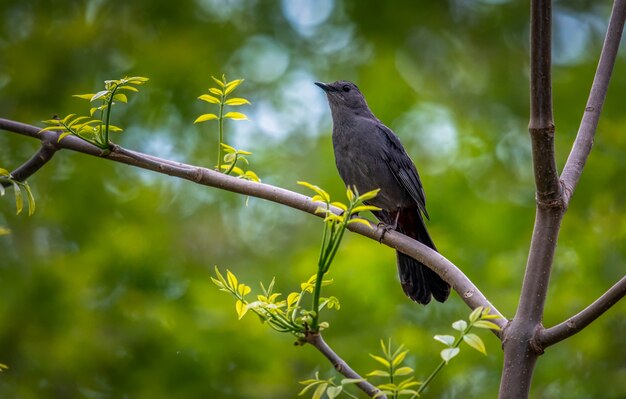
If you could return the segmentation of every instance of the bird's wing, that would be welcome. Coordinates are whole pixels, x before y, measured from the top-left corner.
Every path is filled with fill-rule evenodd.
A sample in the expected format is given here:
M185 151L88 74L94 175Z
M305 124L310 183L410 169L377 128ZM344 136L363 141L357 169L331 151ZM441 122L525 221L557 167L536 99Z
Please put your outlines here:
M377 126L387 140L389 146L383 150L385 160L395 178L408 193L418 206L418 207L429 220L429 217L425 207L426 201L424 190L418 173L415 166L400 142L398 137L387 127L383 123L378 123Z

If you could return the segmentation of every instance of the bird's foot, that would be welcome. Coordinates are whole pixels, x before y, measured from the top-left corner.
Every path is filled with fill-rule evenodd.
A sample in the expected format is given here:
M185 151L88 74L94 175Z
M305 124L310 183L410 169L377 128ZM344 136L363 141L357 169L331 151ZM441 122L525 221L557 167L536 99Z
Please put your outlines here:
M377 229L381 229L381 233L379 239L378 238L379 243L382 243L386 233L391 230L395 230L395 227L393 226L388 225L382 222L379 222L377 225Z

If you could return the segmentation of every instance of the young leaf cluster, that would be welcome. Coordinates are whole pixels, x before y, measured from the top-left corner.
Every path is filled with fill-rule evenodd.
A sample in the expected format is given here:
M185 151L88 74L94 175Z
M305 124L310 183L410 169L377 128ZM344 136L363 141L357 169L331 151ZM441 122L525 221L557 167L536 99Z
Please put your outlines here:
M452 323L452 328L458 332L458 336L448 335L435 335L434 339L447 347L440 352L441 361L434 371L432 372L418 391L420 394L433 379L449 361L460 353L460 346L463 342L472 348L486 355L485 345L479 336L469 332L474 328L489 329L499 331L499 326L489 320L498 319L500 316L494 314L490 314L490 308L481 307L477 307L470 314L468 321L462 320L458 320Z
M247 99L240 97L228 98L233 92L244 80L240 78L229 82L223 74L220 80L212 76L212 78L217 86L208 88L208 93L201 95L197 98L208 103L218 105L219 109L217 114L213 113L205 113L196 118L194 123L198 123L213 120L218 121L218 132L219 134L217 163L216 167L218 171L224 171L227 175L234 171L238 176L258 182L258 178L254 172L245 172L236 166L237 161L246 159L236 155L251 155L245 151L241 151L237 154L237 150L225 144L224 139L224 119L239 120L247 120L247 116L240 112L231 111L225 112L225 107L237 107L251 103ZM223 152L227 153L223 158Z
M312 399L320 399L324 397L324 395L329 399L334 399L342 394L351 398L356 398L358 397L347 391L345 388L351 385L364 381L364 379L356 379L344 378L338 384L334 382L335 378L323 379L319 378L319 372L315 372L315 378L302 381L299 383L306 386L300 391L298 395L301 396L305 395L308 391L313 390Z
M241 161L248 165L247 155L251 155L252 153L248 151L235 149L235 148L221 142L221 146L225 154L223 159L225 165L221 165L221 169L228 175L232 173L241 178L257 182L261 181L257 174L251 170L244 171L241 167L236 166L237 162Z
M76 114L70 114L63 118L47 120L43 122L50 125L40 131L53 130L62 132L59 137L59 141L68 135L74 135L103 149L109 149L109 133L114 132L122 132L121 128L111 124L111 115L112 107L117 103L128 103L128 98L124 92L138 92L137 86L143 84L149 80L148 78L137 76L113 80L106 80L104 89L96 93L80 94L72 96L78 98L87 100L95 104L90 109L89 116L83 116L77 117ZM94 118L94 114L97 114L98 118Z
M338 202L331 201L329 194L319 187L305 182L298 182L317 193L311 200L324 203L324 207L320 207L318 211L326 214L324 221L324 229L317 273L301 284L299 292L290 292L285 299L278 293L273 292L274 286L274 280L266 287L261 284L263 294L257 295L256 300L251 301L247 299L247 295L251 293L250 287L238 281L235 275L227 270L225 278L216 266L215 277L211 278L214 284L221 290L229 293L236 297L235 308L240 320L250 309L272 328L281 332L289 332L303 339L308 332L318 332L328 327L328 322L319 322L319 313L326 308L339 310L340 306L339 300L335 296L321 297L321 287L331 284L332 280L324 278L328 271L339 246L346 227L351 223L370 223L355 216L358 212L379 209L363 203L368 200L373 199L379 190L374 190L362 195L355 194L350 188L347 192L348 205ZM302 304L303 297L307 294L311 294L313 298L310 309L305 308ZM332 212L331 206L341 209L343 213L339 215ZM246 156L246 151L239 154Z
M380 390L374 397L385 395L394 399L403 396L415 397L419 395L414 388L422 384L416 380L414 376L406 377L415 373L414 369L408 366L402 365L409 350L404 350L403 344L393 351L391 344L391 340L388 341L387 345L381 340L380 342L383 354L383 356L379 356L370 354L373 359L386 368L383 370L377 369L367 374L368 377L382 377L389 381L376 386Z
M301 284L300 292L290 292L285 299L281 293L274 292L274 278L266 288L261 282L262 293L256 296L256 300L249 301L247 297L252 291L248 285L239 282L235 275L230 271L226 270L225 278L216 266L215 271L215 277L211 277L212 282L222 291L228 292L236 297L235 309L240 320L249 310L258 315L262 321L276 331L291 333L299 338L303 338L311 321L311 311L301 306L301 301L304 295L312 292L315 285L316 274ZM336 297L324 298L321 308L325 307L339 309L340 305ZM333 280L324 280L321 285L331 284ZM324 327L328 327L328 323L322 323Z
M327 273L340 245L345 230L350 223L362 223L371 227L368 221L357 216L359 212L380 210L381 209L364 203L374 198L380 190L376 189L368 192L361 195L355 190L348 188L346 194L348 201L348 206L340 202L332 201L329 194L318 186L306 182L300 181L297 183L304 186L315 192L315 195L310 199L314 202L320 202L324 205L317 208L316 212L325 214L323 236L318 262L318 269L316 281L316 286L314 287L312 308L313 312L312 317L311 329L314 333L319 330L318 317L318 313L320 309L320 297L321 283L325 274ZM341 214L334 213L331 207L339 208L342 212Z
M27 182L23 182L13 179L13 178L7 169L0 168L0 196L4 196L5 192L4 183L8 183L12 185L14 189L16 212L19 215L23 210L24 206L24 202L22 190L24 190L27 199L29 216L35 213L35 200L30 187ZM5 230L0 229L0 235L4 234L8 234L8 230L4 229Z

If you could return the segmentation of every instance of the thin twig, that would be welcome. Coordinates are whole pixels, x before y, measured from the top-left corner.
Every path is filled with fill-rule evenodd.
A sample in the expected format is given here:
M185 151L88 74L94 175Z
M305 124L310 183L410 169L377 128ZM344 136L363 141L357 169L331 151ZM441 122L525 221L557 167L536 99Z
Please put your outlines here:
M301 194L268 184L253 182L220 173L210 169L167 160L135 151L128 150L113 144L110 152L106 152L74 136L67 136L58 143L58 147L106 159L192 181L196 183L250 196L264 199L321 217L316 211L321 204L312 202L310 198ZM461 270L443 256L415 240L395 231L388 231L380 242L415 258L435 271L458 292L462 300L472 309L481 306L491 308L493 314L502 315L486 298ZM31 125L0 118L0 128L5 130L41 140L57 140L59 132L51 131L39 132L40 128ZM348 226L349 230L377 241L380 241L380 233L373 224L369 227L359 223L353 223ZM502 328L507 323L505 318L493 320ZM337 207L333 212L342 213Z
M378 398L385 399L387 397L383 394L379 394L380 390L365 380L348 365L344 360L335 353L332 349L323 339L320 333L308 333L306 336L306 342L310 344L320 351L331 363L336 370L347 378L356 379L362 379L364 380L357 383L356 384L359 388L369 396L372 397L377 394L378 394Z
M626 17L626 0L616 0L614 3L602 50L589 96L577 135L561 176L562 183L564 188L564 201L567 206L577 185L592 147L598 123L602 110L618 51Z
M579 332L603 314L626 295L626 276L624 276L614 285L595 301L579 313L559 324L539 332L537 338L538 344L543 348L553 345Z

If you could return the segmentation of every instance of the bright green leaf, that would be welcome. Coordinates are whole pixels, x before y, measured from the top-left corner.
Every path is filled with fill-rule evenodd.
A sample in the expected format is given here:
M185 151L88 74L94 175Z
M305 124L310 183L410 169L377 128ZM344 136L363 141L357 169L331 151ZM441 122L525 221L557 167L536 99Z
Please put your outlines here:
M242 83L243 83L244 79L239 79L230 82L226 84L225 91L224 90L225 95L228 95L230 93L238 86Z
M404 366L406 367L401 367L394 371L393 374L395 376L402 376L411 374L415 371L410 367L408 367Z
M500 327L494 323L484 320L479 320L474 323L473 324L474 327L480 328L491 329L496 331L500 331Z
M452 323L452 328L458 331L463 332L467 329L467 322L463 320L459 320Z
M248 308L243 301L239 300L236 303L236 309L238 316L239 321L245 314L247 312Z
M91 100L95 95L95 93L91 93L89 94L84 94L72 95L72 97L74 97L82 99Z
M234 120L247 120L247 116L245 114L237 112L228 112L222 117Z
M198 99L205 101L209 103L215 104L219 104L220 102L221 101L217 98L207 94L204 94L200 96L199 95Z
M475 334L470 334L463 335L463 340L470 346L480 352L486 355L486 349L484 344L480 337Z
M312 399L321 399L323 396L329 384L326 382L323 383L318 385L315 390L312 396Z
M113 101L118 101L123 103L127 103L128 101L127 97L125 94L121 93L116 93L113 97Z
M367 205L361 205L354 208L353 207L352 213L357 213L367 211L378 211L382 209L380 208L375 206Z
M365 193L359 196L359 200L362 201L366 201L372 199L377 195L380 190L381 189L376 189Z
M435 335L433 338L438 341L443 343L448 346L452 346L453 345L455 341L455 337L450 335Z
M219 119L217 115L211 113L207 113L200 116L193 122L196 123L207 121L210 120Z
M460 348L447 348L443 350L442 350L440 354L442 359L447 363L453 358L460 352Z
M247 99L241 98L230 98L232 99L228 99L225 103L225 105L234 106L238 106L247 104L251 104L250 103Z
M370 222L365 219L358 217L354 217L356 218L351 218L348 222L348 224L357 223L363 224L371 228L375 228L374 227Z
M483 313L483 307L481 306L479 306L473 310L470 315L469 318L470 323L472 323L476 321L480 318L482 311Z
M212 76L211 77L220 87L224 87L225 85L225 83L216 78Z
M372 376L383 377L387 378L390 377L390 373L387 371L379 370L375 370L367 374L368 377Z
M402 362L405 358L407 353L408 353L408 350L402 352L396 356L395 355L392 362L392 366L395 367L402 363Z
M218 96L222 96L223 94L222 90L215 88L210 88L209 91L211 93Z
M343 389L343 387L341 386L330 386L326 391L326 395L327 395L329 399L334 399L340 395Z
M378 362L382 364L386 367L389 368L390 366L390 364L388 360L379 356L378 356L371 354L370 355L371 357Z
M233 273L228 270L227 271L227 276L228 286L234 290L235 290L238 285L238 281L236 277Z

